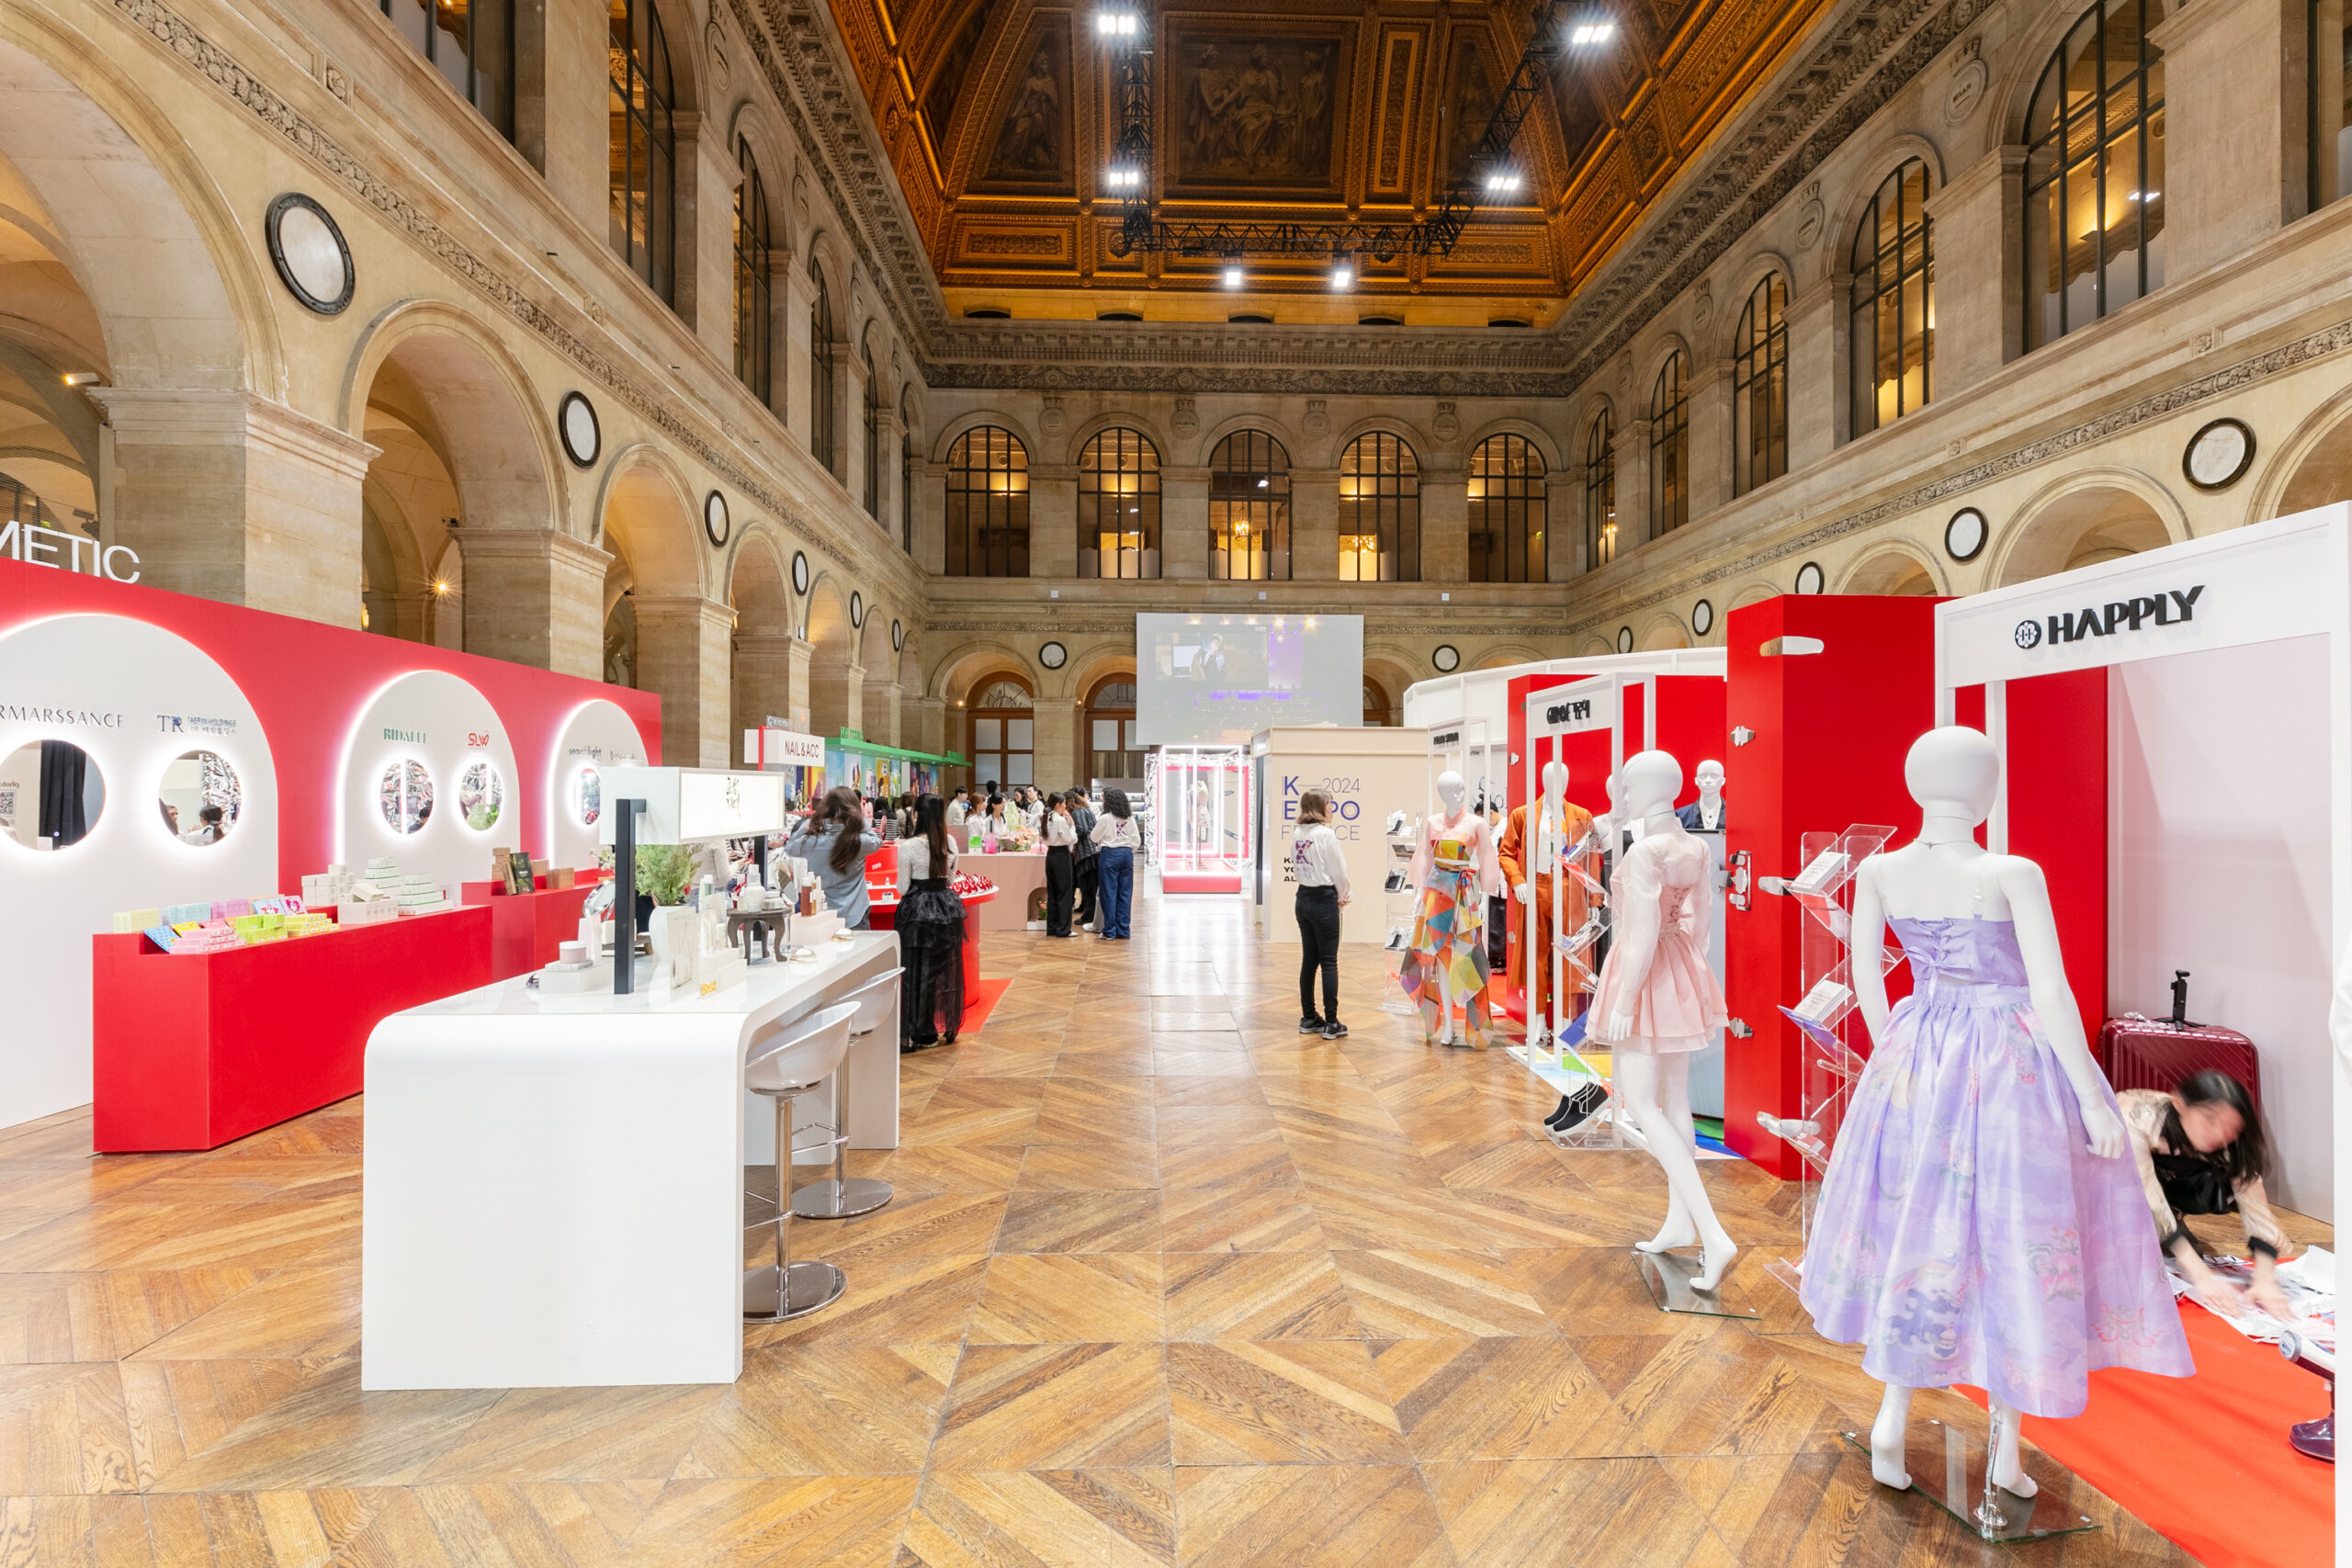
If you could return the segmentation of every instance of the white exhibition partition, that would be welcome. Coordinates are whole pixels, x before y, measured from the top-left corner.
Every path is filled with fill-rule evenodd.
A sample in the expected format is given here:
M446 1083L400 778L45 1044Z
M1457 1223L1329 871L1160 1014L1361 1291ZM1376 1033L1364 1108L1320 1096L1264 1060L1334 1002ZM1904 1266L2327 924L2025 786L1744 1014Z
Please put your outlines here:
M1263 765L1261 885L1256 907L1263 941L1296 944L1295 881L1289 858L1300 795L1317 788L1333 799L1331 825L1345 854L1352 900L1341 912L1341 942L1378 945L1385 937L1384 883L1393 861L1384 829L1390 812L1411 809L1421 790L1429 739L1423 732L1402 728L1275 728L1255 736L1250 751Z
M2262 1053L2264 1109L2277 1142L2277 1194L2288 1206L2330 1220L2342 1203L2352 1163L2334 1157L2348 1110L2346 1040L2329 1049L2329 1000L2338 960L2352 931L2352 505L2340 503L1944 604L1937 607L1937 718L1951 723L1961 687L1984 686L1987 732L2006 750L2032 740L2007 731L2007 681L2107 667L2109 724L2109 1012L2153 1009L2176 968L2192 972L2192 1015L2245 1032ZM1988 844L2007 847L2006 794L1988 825Z
M1408 686L1401 702L1404 726L1436 730L1457 722L1484 720L1497 738L1507 734L1510 721L1508 685L1512 679L1534 675L1589 676L1620 673L1727 675L1727 651L1723 646L1580 657L1530 662L1435 678Z
M603 773L615 766L644 765L649 752L634 720L619 705L601 697L582 703L567 719L553 748L547 777L547 856L552 866L577 867L592 863L599 846L599 824L603 812Z
M431 877L457 903L461 883L490 879L492 848L523 848L519 770L506 726L487 697L467 681L443 671L423 670L401 674L379 691L355 720L346 740L336 799L338 858L357 876L373 857L390 856L402 874Z

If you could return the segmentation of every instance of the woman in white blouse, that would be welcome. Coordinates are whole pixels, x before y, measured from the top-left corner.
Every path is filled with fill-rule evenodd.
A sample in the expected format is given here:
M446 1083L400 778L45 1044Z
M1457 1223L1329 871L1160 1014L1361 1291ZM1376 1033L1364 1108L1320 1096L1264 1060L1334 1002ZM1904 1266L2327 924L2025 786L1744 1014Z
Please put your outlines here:
M1096 857L1100 933L1106 940L1129 940L1135 852L1141 843L1126 793L1115 788L1105 788L1104 808L1091 835L1099 851Z
M1069 798L1059 793L1046 796L1044 804L1043 836L1046 846L1046 872L1047 893L1046 935L1068 940L1072 935L1071 916L1076 880L1075 864L1076 829Z

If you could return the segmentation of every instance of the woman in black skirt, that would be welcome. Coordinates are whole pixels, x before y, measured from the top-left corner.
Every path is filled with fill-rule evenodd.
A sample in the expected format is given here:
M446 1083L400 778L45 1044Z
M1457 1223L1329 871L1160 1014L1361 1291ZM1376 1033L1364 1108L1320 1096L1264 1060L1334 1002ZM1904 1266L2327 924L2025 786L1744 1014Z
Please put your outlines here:
M899 901L895 920L902 963L901 1050L910 1051L956 1041L965 1008L962 953L966 911L961 900L950 888L957 861L945 829L945 804L938 795L926 794L917 803L914 832L897 845Z

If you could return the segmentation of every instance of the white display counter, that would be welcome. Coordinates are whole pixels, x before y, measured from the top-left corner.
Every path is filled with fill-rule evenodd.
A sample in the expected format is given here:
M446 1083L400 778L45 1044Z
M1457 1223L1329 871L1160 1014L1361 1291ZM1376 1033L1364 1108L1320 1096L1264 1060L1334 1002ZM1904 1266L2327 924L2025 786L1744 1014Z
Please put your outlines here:
M366 1064L363 1227L363 1389L483 1388L732 1382L741 1371L745 1127L742 1063L754 1043L898 965L897 935L873 932L820 945L816 962L756 965L741 986L656 1008L645 994L537 997L521 976L390 1016L371 1035ZM849 1121L857 1148L897 1146L899 1031L895 1019L853 1043L848 1059ZM823 1224L803 1223L799 1245L821 1252Z

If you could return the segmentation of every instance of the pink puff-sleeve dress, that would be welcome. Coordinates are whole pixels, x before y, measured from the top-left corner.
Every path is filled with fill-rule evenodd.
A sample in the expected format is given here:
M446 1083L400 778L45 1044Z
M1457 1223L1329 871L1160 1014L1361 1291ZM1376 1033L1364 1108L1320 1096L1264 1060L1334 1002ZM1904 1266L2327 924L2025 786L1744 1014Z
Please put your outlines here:
M1727 1020L1724 994L1706 960L1712 904L1705 885L1709 862L1705 843L1677 827L1648 834L1619 856L1610 884L1611 946L1589 1012L1600 1023L1630 1010L1633 1032L1617 1048L1657 1054L1696 1052L1708 1046ZM1641 971L1629 988L1628 975Z

